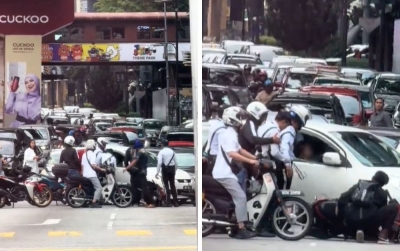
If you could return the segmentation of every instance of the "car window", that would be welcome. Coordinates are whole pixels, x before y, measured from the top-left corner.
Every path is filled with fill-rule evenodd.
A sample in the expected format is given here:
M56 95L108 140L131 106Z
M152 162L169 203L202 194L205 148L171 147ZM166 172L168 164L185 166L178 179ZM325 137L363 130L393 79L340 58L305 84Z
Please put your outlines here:
M263 65L262 61L258 58L254 58L240 57L228 57L227 62L227 64L250 64L259 65Z
M148 156L148 167L157 167L157 163L158 161L157 159L157 155L153 153L149 152L147 152Z
M143 128L148 129L161 129L164 125L165 127L165 122L159 121L146 121L144 122L143 123Z
M207 82L207 84L219 85L224 86L236 86L247 87L247 84L243 73L242 70L238 69L223 69L207 68L205 67L201 70L203 70L202 74L203 76L202 80Z
M367 133L357 132L333 132L332 135L341 141L344 145L364 166L371 167L400 167L400 154L389 145L383 141L376 137L372 135Z
M398 144L398 140L392 139L388 137L382 136L376 136L379 138L383 141L390 146L394 148L396 148L396 147Z
M339 79L316 79L314 83L314 85L331 85L338 84L343 85L360 85L360 83L356 82L343 80Z
M113 126L110 124L97 124L97 126L101 131L105 131L109 128Z
M0 137L4 138L17 139L16 133L8 132L3 132L5 131L1 132L0 133Z
M343 108L346 117L352 117L352 116L360 114L360 105L359 101L355 98L350 96L338 95L336 96L339 98L341 105Z
M60 163L60 159L61 153L63 151L52 151L50 154L47 164L52 165L58 164Z
M127 137L129 142L133 141L141 137L142 135L139 136L138 134L131 132L125 132L126 137Z
M36 129L30 128L32 129L24 129L24 130L29 132L33 137L33 139L44 140L42 139L46 140L49 139L49 135L47 129L43 128L34 128Z
M360 95L363 107L366 108L372 108L373 106L371 98L370 93L365 91L360 91Z
M4 140L0 140L0 154L5 155L14 155L15 150L15 146L13 142L11 141Z
M195 164L195 155L193 154L189 154L189 153L187 154L176 154L176 159L178 167L182 168L183 167L193 167Z
M211 90L209 93L210 97L212 102L216 102L218 105L219 106L224 104L230 106L231 106L231 104L227 91L217 90Z
M310 74L304 74L294 73L290 73L287 83L287 88L292 89L297 89L301 87L306 85L310 85L313 81L315 76Z
M389 94L393 94L397 95L400 94L400 78L393 79L385 78L379 78L379 79L376 85L375 91L378 93Z

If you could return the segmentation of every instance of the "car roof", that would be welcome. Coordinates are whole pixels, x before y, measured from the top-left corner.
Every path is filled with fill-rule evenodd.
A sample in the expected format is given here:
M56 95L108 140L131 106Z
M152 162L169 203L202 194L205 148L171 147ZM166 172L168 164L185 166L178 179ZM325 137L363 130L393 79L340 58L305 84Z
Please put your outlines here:
M235 70L241 71L243 70L238 66L236 65L218 64L206 63L202 63L202 67L217 69Z
M330 99L330 95L329 95L322 93L309 93L303 92L305 93L299 92L286 92L276 97L272 100L270 101L272 102L276 100L293 99L297 98L301 99L306 98L313 98L328 99L326 100Z
M313 122L315 123L312 123L306 124L304 128L307 129L307 128L310 129L315 130L319 132L323 131L326 132L344 132L363 133L370 133L366 131L365 130L354 127L345 126L336 124Z
M342 94L340 95L347 94L356 94L359 92L356 90L352 89L341 86L337 87L335 85L331 86L327 86L323 85L323 86L318 85L315 85L311 86L306 86L302 87L302 91L307 92L314 92L318 93L323 92L338 94Z
M400 74L393 73L389 72L386 72L378 74L382 77L395 78L400 78Z
M350 85L342 84L338 84L331 87L341 88L345 88L359 91L369 91L370 89L370 87L361 85Z

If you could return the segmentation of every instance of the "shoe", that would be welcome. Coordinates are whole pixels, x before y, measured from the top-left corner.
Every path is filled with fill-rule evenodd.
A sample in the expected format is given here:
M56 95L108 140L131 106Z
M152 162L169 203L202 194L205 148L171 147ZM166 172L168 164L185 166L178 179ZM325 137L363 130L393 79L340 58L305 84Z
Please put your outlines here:
M244 228L243 229L239 229L235 237L237 239L248 239L256 237L258 235L254 232L252 232Z
M103 208L101 207L103 206L98 203L93 203L88 207L93 208Z
M257 236L259 237L272 238L277 236L273 233L266 230L259 230L261 231L256 231Z
M379 237L378 242L376 243L381 244L390 244L389 240L388 239L384 239Z
M359 243L364 243L364 232L362 230L358 230L356 234L356 242Z
M179 207L179 205L176 201L173 205L175 207Z

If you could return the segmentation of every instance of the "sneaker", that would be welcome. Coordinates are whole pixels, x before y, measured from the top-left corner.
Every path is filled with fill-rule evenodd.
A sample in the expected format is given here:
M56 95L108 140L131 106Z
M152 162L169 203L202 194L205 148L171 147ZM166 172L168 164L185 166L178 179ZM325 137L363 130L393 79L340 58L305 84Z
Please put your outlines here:
M266 230L258 230L260 231L256 231L256 233L258 237L262 237L269 238L276 237L276 235L275 234L270 232Z
M247 239L256 237L258 235L254 232L252 232L248 230L243 228L244 229L239 229L235 237L237 239Z
M359 243L364 243L364 232L362 230L358 230L356 234L356 242Z
M388 239L384 239L379 237L378 242L376 243L381 244L390 244L389 240Z
M98 203L93 203L88 207L93 208L103 208L101 207L103 206Z

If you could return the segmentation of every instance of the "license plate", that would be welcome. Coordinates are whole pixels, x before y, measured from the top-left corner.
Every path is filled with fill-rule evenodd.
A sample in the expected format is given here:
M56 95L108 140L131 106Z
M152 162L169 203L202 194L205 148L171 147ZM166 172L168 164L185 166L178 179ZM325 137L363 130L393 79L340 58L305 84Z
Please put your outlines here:
M183 186L183 190L192 190L192 186Z

